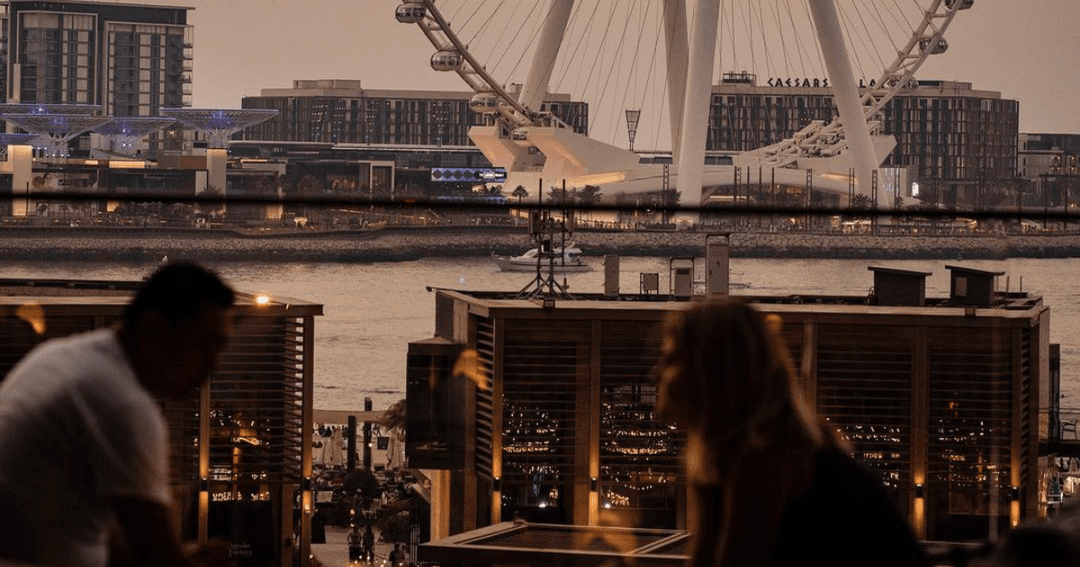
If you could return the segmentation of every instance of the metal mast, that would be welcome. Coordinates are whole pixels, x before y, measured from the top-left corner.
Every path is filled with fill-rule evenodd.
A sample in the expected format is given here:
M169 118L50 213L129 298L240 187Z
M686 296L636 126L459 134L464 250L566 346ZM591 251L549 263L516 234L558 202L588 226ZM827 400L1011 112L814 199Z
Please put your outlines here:
M863 194L870 194L872 173L879 162L876 158L859 93L849 58L834 0L810 0L809 5L818 34L825 62L832 84L832 90L837 103L844 134L851 152L856 173L857 190Z

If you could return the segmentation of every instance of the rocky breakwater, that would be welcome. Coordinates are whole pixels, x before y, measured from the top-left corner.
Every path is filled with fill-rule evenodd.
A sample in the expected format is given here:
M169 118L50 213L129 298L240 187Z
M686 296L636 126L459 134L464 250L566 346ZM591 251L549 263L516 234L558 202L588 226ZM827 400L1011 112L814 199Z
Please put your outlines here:
M730 233L731 256L738 257L891 259L930 259L1031 257L1035 258L1080 257L1080 234L1000 235L978 234L928 236L782 232L748 232ZM580 233L576 241L589 255L606 254L671 256L682 255L703 255L707 233L690 231L660 232L637 231L628 233Z
M366 231L308 232L273 233L183 229L0 228L0 261L73 261L157 262L164 256L211 262L275 261L302 262L367 262L402 261L434 256L483 256L491 254L518 254L533 245L522 227L459 227L394 228ZM1080 257L1080 234L919 236L856 234L811 234L792 232L748 232L730 234L731 256L739 257L856 258L879 259L939 258ZM694 231L582 231L574 235L574 241L589 256L616 254L627 256L674 256L703 255L707 233Z

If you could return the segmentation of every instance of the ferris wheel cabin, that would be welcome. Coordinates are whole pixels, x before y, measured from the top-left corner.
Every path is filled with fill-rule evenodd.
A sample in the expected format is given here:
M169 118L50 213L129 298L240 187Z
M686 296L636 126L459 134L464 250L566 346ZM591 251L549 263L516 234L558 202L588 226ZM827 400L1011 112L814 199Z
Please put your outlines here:
M421 2L414 0L412 1L407 1L396 8L395 15L398 22L409 24L414 24L422 20L426 15L426 8Z
M431 66L434 70L443 72L450 71L454 71L460 68L464 62L464 58L459 52L452 50L441 50L432 55L430 62Z
M480 114L491 114L496 112L499 104L498 97L495 93L489 92L481 92L472 96L469 103L469 108L474 112Z

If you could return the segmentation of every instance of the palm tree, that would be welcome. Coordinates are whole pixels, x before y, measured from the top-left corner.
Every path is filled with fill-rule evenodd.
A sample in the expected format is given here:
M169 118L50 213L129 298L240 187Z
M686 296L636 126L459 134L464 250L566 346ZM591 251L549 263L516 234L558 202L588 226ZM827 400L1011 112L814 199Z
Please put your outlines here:
M406 437L407 428L406 399L401 399L388 407L385 411L380 424L389 431L394 433L397 438L404 441Z
M573 204L576 190L574 192L565 188L552 186L550 189L547 199L548 204L559 205L568 205Z
M519 206L522 203L523 199L529 196L529 194L525 187L521 185L519 185L512 191L511 195L517 198L519 202Z
M578 197L582 205L592 205L597 204L602 196L600 186L585 185L583 189L578 193Z

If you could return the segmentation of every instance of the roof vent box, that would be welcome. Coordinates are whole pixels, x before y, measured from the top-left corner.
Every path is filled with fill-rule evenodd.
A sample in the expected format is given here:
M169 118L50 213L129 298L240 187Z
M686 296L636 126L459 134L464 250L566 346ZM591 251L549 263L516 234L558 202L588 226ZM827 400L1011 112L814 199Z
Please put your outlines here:
M925 306L926 288L926 278L932 273L917 271L875 266L867 268L874 272L874 289L877 305L888 306Z

